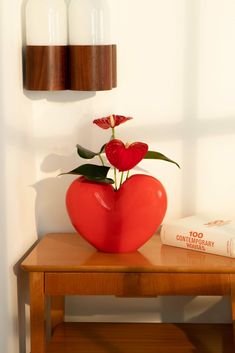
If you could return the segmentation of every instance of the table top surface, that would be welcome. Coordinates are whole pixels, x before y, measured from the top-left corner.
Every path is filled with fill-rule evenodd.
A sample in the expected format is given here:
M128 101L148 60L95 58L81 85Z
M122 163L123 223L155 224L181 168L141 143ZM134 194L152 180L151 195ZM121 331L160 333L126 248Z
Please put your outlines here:
M162 273L166 272L175 273L235 273L235 259L178 248L161 244L159 235L155 235L136 252L130 253L113 254L100 252L90 245L77 234L62 233L46 234L22 262L22 268L27 271L34 272L131 272L153 272Z

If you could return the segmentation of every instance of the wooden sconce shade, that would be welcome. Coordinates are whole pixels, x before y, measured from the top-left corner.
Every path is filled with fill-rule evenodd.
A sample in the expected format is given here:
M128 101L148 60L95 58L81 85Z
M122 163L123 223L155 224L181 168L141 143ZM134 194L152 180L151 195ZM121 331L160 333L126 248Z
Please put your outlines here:
M63 90L68 89L68 85L67 62L68 56L67 54L68 50L68 46L26 46L26 69L25 88L28 90L44 91L51 90Z
M110 90L117 86L116 69L116 45L91 45L73 46L73 45L69 47L69 74L70 89L74 90L83 91L93 91Z
M117 86L117 67L116 62L117 58L116 51L116 45L96 45L78 46L73 45L69 46L26 46L26 69L25 88L28 90L42 91L57 90L64 90L68 89L82 91L93 91L110 90Z

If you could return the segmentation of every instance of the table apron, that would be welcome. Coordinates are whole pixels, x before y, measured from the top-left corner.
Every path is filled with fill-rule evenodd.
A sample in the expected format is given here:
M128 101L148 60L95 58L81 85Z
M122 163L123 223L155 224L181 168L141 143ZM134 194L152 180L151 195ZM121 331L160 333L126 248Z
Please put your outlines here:
M123 273L79 272L45 272L45 295L111 295L127 297L148 297L160 295L231 295L230 274L186 273Z

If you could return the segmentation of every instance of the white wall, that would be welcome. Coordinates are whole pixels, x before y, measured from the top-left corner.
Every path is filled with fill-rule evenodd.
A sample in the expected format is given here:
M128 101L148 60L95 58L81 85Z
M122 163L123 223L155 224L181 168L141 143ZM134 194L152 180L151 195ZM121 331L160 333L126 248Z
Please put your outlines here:
M64 195L73 176L57 177L58 173L75 167L80 161L76 155L75 147L77 143L96 149L106 140L109 134L92 125L93 118L115 113L133 116L134 120L120 127L119 136L127 141L144 140L152 148L160 151L180 163L181 171L172 165L162 162L144 161L141 166L163 182L168 194L169 204L166 219L174 218L202 211L220 212L228 217L234 217L235 183L234 153L235 149L235 51L234 47L235 29L235 4L233 0L148 0L144 2L136 0L111 0L114 25L118 47L118 88L109 92L88 93L68 92L41 93L23 92L21 69L21 5L23 12L25 1L15 0L2 0L0 16L2 21L0 65L1 75L0 107L1 115L0 125L1 131L1 211L1 266L0 283L6 283L5 288L0 291L4 323L0 336L3 342L0 346L8 353L17 352L17 323L16 277L11 269L37 237L47 232L72 230L64 205ZM178 321L215 321L228 322L231 318L228 300L219 298L165 298L137 300L106 298L82 298L69 298L67 302L67 318L83 320L105 320ZM21 353L24 353L24 342L21 338ZM24 323L21 315L21 331Z
M20 329L18 323L18 311L23 312L26 296L27 282L25 276L21 273L18 262L21 257L37 238L34 217L34 203L35 195L31 185L35 182L36 174L33 147L33 135L32 102L24 94L22 88L22 71L21 8L21 1L0 1L0 18L1 30L0 45L1 49L0 53L0 137L0 161L1 165L0 188L0 230L0 304L0 351L10 353L19 351L19 332L22 338L20 342L22 352L24 351L25 341L21 333L25 334L25 323L22 314L20 318ZM20 288L20 299L18 308L17 288Z

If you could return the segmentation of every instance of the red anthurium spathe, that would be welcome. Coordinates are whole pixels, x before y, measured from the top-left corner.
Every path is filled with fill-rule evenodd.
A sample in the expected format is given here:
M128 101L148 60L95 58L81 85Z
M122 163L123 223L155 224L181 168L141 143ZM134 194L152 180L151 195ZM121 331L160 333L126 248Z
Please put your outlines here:
M110 115L110 116L94 120L93 123L99 126L100 128L105 129L113 128L120 125L121 124L127 121L132 119L131 117L127 117L119 115Z
M135 142L131 144L127 144L125 145L122 141L117 139L113 139L113 140L106 144L105 151L108 161L116 168L120 171L127 171L131 169L137 165L145 156L148 151L148 145L144 143L140 142Z

